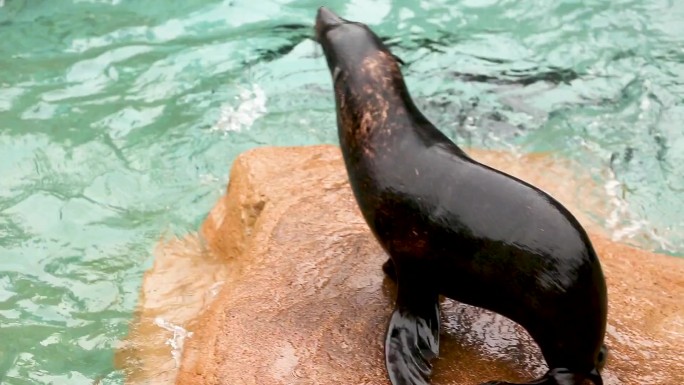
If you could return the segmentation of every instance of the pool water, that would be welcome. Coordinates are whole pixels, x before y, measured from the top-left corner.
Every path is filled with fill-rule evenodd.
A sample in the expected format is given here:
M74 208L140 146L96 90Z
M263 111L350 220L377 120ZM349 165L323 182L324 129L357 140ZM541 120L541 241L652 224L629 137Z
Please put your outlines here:
M39 384L120 384L124 377L113 364L114 347L127 334L144 272L152 264L152 250L160 239L196 231L210 208L224 191L232 159L247 148L266 145L300 145L338 142L331 83L320 49L312 39L312 25L317 7L324 4L348 18L368 23L406 63L403 69L416 104L447 134L465 146L522 152L547 151L578 161L605 190L615 210L599 220L615 239L674 256L684 256L684 40L684 1L551 1L473 0L451 1L363 0L327 2L250 0L246 1L0 0L0 321L0 383L10 385Z

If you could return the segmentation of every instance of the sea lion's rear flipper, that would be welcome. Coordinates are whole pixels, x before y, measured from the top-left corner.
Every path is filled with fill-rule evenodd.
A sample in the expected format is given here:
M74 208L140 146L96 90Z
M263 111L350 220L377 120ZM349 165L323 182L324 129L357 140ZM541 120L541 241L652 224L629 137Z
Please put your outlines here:
M432 366L430 361L438 355L439 345L439 307L436 294L433 298L429 297L419 306L409 307L402 305L400 299L397 300L397 307L394 311L390 320L385 343L386 366L390 380L393 385L428 385Z
M564 368L556 368L548 371L543 377L528 383L512 383L500 381L494 381L485 383L480 385L578 385L585 384L585 379L591 380L594 385L603 385L603 382L597 369L592 370L588 375L581 375L570 371Z
M391 258L390 258L382 265L382 269L385 274L392 280L396 282L396 270L393 262Z

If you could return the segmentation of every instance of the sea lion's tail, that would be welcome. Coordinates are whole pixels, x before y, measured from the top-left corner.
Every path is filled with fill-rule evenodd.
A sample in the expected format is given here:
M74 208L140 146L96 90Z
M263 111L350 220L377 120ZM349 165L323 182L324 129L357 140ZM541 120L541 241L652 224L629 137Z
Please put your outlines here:
M600 351L597 364L595 368L589 373L588 378L596 385L603 385L603 381L600 372L604 367L606 363L608 355L608 349L606 345L602 345Z
M599 371L603 369L606 363L608 356L608 349L606 345L602 345L600 351L597 364L596 367L597 371Z
M592 382L593 384L598 385L603 385L603 381L598 369L594 369L589 373L588 377Z
M392 385L429 385L429 378L432 368L430 361L438 355L439 345L439 305L435 302L433 306L426 306L424 310L419 312L402 307L397 307L393 313L389 323L385 344L385 354L387 371Z

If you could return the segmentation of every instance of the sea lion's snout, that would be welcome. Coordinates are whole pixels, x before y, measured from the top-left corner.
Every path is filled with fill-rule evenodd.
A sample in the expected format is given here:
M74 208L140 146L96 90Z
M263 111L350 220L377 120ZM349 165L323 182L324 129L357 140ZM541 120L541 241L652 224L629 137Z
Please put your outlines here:
M392 68L390 61L384 59L393 56L378 37L365 24L344 19L325 7L320 7L316 15L315 26L316 39L322 47L335 84L342 76L350 80L355 79L362 83L372 80L364 75L367 60L371 57L375 58L372 65L378 72ZM375 76L375 80L394 76L395 72L387 73L387 77Z
M315 28L317 41L321 41L324 33L328 30L336 26L343 24L344 20L334 13L325 7L320 7L317 12Z

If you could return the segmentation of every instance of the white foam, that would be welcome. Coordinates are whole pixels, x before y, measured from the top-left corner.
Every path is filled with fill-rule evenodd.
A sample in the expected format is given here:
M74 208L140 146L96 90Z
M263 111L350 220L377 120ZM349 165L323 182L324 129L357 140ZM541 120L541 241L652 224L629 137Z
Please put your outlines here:
M217 281L219 282L215 282L209 289L209 293L210 293L212 297L216 297L221 290L223 285L225 284L225 281Z
M254 123L258 119L266 113L266 103L267 99L265 93L258 85L254 84L250 89L243 88L239 95L235 98L236 102L224 104L221 108L221 113L219 118L212 130L227 132L234 131L238 132L244 129L249 129Z
M638 236L642 235L646 236L649 240L654 242L664 250L674 251L674 247L667 239L659 235L649 222L643 219L636 218L634 213L629 209L629 205L622 196L622 192L624 188L623 184L617 179L611 170L608 180L604 186L607 195L613 208L607 218L606 224L611 233L611 237L613 241L623 241L629 239L633 239Z
M213 185L217 182L219 182L219 178L214 175L210 173L204 173L198 175L199 183L203 185Z
M160 317L156 317L154 323L158 326L166 330L173 332L172 338L167 339L166 344L171 346L172 350L171 353L177 368L180 364L180 359L183 348L185 338L190 338L193 334L182 327L167 321Z

